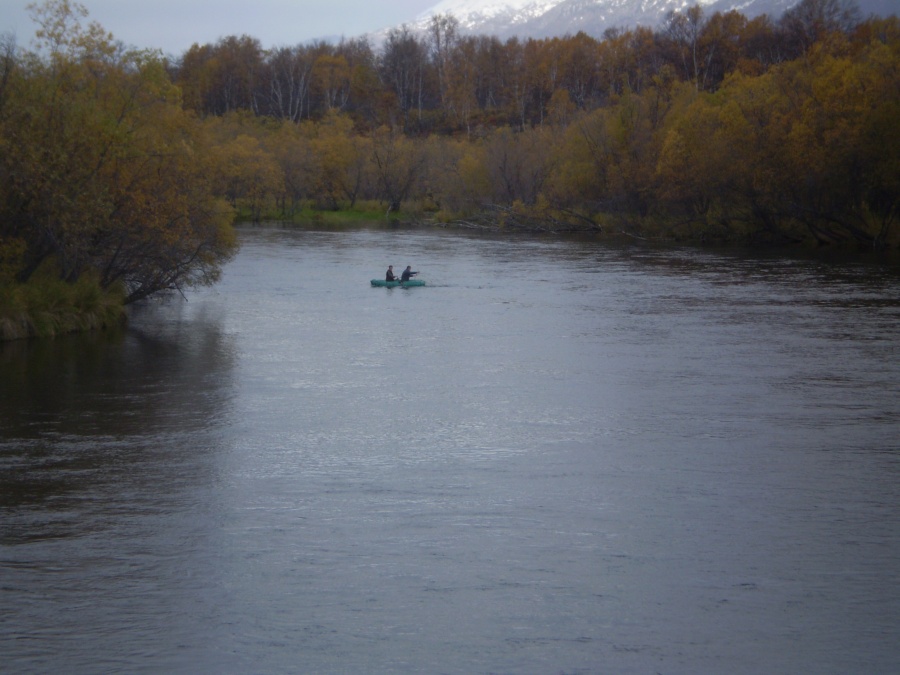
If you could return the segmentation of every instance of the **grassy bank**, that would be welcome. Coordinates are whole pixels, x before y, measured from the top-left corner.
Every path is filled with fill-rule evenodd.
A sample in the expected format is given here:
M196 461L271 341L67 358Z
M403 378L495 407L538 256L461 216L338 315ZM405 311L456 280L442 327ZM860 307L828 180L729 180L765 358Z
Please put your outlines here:
M336 210L316 208L312 202L304 203L293 209L272 208L262 211L259 215L255 215L252 209L239 204L236 213L236 221L248 223L256 221L275 221L301 224L346 225L363 224L375 222L419 222L427 218L432 218L434 213L417 203L411 202L405 205L402 211L387 212L385 204L375 201L358 202L354 207L345 206Z
M100 329L122 324L125 317L122 292L103 291L94 279L84 278L73 284L49 278L38 278L26 284L7 283L0 286L0 340L11 340L35 337L52 337L68 333Z

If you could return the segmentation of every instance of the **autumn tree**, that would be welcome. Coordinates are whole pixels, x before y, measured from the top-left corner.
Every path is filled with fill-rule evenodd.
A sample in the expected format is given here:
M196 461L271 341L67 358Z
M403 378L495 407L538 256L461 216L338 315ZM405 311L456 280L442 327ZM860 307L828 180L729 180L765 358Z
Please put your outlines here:
M900 49L876 41L854 56L835 56L823 45L820 53L813 49L810 57L787 64L774 74L781 87L792 87L805 94L799 106L794 95L788 96L786 115L791 127L783 147L788 173L782 184L789 187L785 204L788 214L806 225L816 238L823 241L850 239L864 246L883 247L898 214L897 167L900 163L900 136L897 132L896 116L900 108Z
M392 93L400 118L399 122L404 129L409 129L411 112L416 111L421 122L424 103L427 59L427 48L406 26L389 31L383 48L379 66L379 70L383 84Z
M477 68L477 40L471 37L467 37L459 40L453 52L451 60L452 65L446 78L446 88L445 99L447 110L456 127L471 133L473 119L477 115L478 103L476 94L477 90L479 75Z
M265 94L267 103L266 108L268 114L279 119L299 122L304 116L309 117L310 107L310 90L315 57L308 48L298 47L281 47L270 52L266 60L260 78Z
M716 12L705 21L699 40L702 59L702 74L700 82L700 88L711 92L718 88L727 75L737 70L738 63L744 55L744 36L748 22L745 16L736 11L731 11L724 13Z
M437 180L435 185L436 203L445 211L445 215L459 216L478 212L492 203L492 192L488 170L484 143L477 140L446 140L439 155L443 160L437 173Z
M377 122L376 117L377 106L376 102L380 93L380 86L377 69L376 57L367 39L363 38L343 40L336 46L335 54L345 59L349 70L349 90L344 105L343 110L351 114L358 125L374 126Z
M350 68L345 57L325 54L318 57L313 65L312 75L314 85L324 109L329 112L343 109L347 103L350 93Z
M252 110L259 113L263 97L260 88L263 70L263 51L258 39L244 35L223 37L214 45L194 45L185 53L176 69L176 81L185 92L186 105L205 115L219 115L238 110Z
M459 39L459 22L452 14L434 14L428 23L427 36L427 42L429 53L437 76L440 105L446 107L448 103L447 97L452 68L451 58Z
M38 51L23 53L7 84L4 104L0 113L0 233L4 242L20 242L16 279L26 283L38 269L52 268L57 276L72 283L87 274L96 275L103 287L122 285L128 303L158 292L215 281L221 264L235 250L229 210L214 197L206 175L207 148L198 139L196 125L182 110L179 92L171 83L161 62L154 53L127 51L96 23L82 24L86 9L67 0L50 0L31 8L38 29Z
M704 218L714 215L716 227L732 229L735 223L755 235L777 240L809 238L818 243L850 242L868 248L883 248L892 238L900 197L897 168L900 164L900 138L895 121L900 108L898 49L876 40L852 57L831 55L826 44L813 49L804 59L779 65L760 77L732 77L715 96L700 96L682 113L667 134L658 165L662 199L679 201Z
M313 179L317 199L325 208L336 210L341 207L341 202L346 199L350 207L354 206L367 175L366 167L369 156L365 153L364 144L354 137L352 120L347 116L332 112L319 123L315 125L315 135L311 141L310 147L316 160L316 169Z
M411 140L397 130L382 126L372 134L371 163L377 186L377 192L379 199L386 203L388 212L399 211L404 201L409 198L420 179L420 174L425 164L425 158L420 148Z
M734 158L734 142L752 142L752 131L748 128L739 111L732 104L717 104L723 97L696 97L681 114L667 134L661 150L656 169L659 182L658 194L661 199L681 206L688 216L687 220L701 222L701 229L714 224L725 227L731 221L741 219L741 209L751 187L740 178L743 168Z
M515 124L519 121L515 105L516 84L522 76L519 43L517 39L512 38L504 43L494 36L479 36L472 38L474 44L474 61L473 65L476 76L474 83L474 92L477 109L480 114L481 124L492 127L501 124Z
M279 166L270 153L266 151L258 139L246 134L242 134L229 141L217 144L213 153L213 163L210 171L217 191L227 197L235 209L240 205L248 207L252 219L258 222L268 206L274 202L276 195L283 191L283 175Z
M854 0L802 0L783 14L780 24L791 50L791 56L796 56L805 52L818 42L822 42L832 36L850 33L860 22L860 10Z
M278 165L282 178L282 192L275 197L281 213L291 219L300 208L302 201L314 196L315 176L317 169L317 161L312 148L313 123L308 121L298 124L285 120L276 129L265 135L262 141L266 150Z
M215 67L213 60L213 46L208 44L202 46L195 43L183 54L173 69L173 78L182 91L183 105L199 114L212 114L213 107Z
M704 88L701 79L701 68L704 59L701 50L700 37L705 24L704 12L700 5L694 5L683 11L672 11L667 14L665 34L677 55L677 59L686 79L690 79L697 89Z
M555 144L550 129L528 129L518 132L505 128L495 131L487 140L485 148L488 173L493 187L495 202L503 204L512 204L517 201L527 205L533 205L544 189L545 184L556 165L554 154L551 150Z

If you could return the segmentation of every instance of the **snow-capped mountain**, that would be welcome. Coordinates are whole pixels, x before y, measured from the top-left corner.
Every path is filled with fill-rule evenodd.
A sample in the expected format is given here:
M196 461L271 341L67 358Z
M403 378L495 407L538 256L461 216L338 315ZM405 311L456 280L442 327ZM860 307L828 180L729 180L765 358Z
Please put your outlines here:
M494 35L503 39L514 36L539 38L574 34L581 31L600 38L608 28L632 28L637 25L658 28L669 11L685 9L696 4L703 6L707 14L736 10L749 17L767 14L776 19L800 0L443 0L405 25L414 32L424 32L434 15L451 15L457 19L461 34ZM863 16L874 14L884 16L897 13L899 0L857 0ZM387 31L370 36L376 43L382 40Z
M444 0L421 15L416 23L427 22L434 15L452 15L459 20L461 29L468 33L499 34L539 20L567 0Z

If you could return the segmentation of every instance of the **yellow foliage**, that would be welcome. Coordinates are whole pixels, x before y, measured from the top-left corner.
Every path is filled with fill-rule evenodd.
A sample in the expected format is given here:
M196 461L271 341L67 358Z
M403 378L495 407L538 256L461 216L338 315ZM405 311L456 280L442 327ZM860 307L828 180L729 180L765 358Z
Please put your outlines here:
M17 238L26 244L15 275L26 280L46 259L55 259L60 277L71 283L86 274L96 274L105 289L124 283L129 302L161 290L175 290L194 283L204 283L217 276L219 263L230 255L235 245L228 227L228 214L218 207L206 174L200 134L192 119L181 110L179 91L172 86L159 59L148 53L123 51L94 23L84 29L79 20L85 10L64 0L50 0L34 9L49 55L23 53L28 68L14 69L6 85L0 142L6 151L0 157L0 236L4 242Z

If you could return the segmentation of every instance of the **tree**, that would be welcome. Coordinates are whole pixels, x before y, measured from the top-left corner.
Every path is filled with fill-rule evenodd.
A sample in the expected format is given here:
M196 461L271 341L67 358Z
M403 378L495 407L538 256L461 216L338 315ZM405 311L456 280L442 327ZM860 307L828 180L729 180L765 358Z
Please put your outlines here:
M469 37L458 40L450 61L452 65L445 79L446 92L444 99L445 105L453 120L469 134L472 130L472 119L476 112L478 105L476 94L478 78L476 62L477 39Z
M184 53L174 69L175 80L182 91L183 103L186 108L194 111L199 114L213 114L213 106L212 101L214 86L214 65L211 45L200 45L195 43Z
M860 23L860 10L854 0L802 0L783 14L780 24L792 49L793 56L804 53L817 43L837 34L848 34Z
M598 46L596 40L581 31L575 35L551 41L550 48L554 54L558 75L555 83L556 91L565 90L575 107L585 109L597 95L599 65L598 60Z
M826 43L812 48L803 59L785 63L758 77L735 76L727 80L715 96L700 96L693 101L669 128L657 166L660 196L670 205L680 205L708 224L733 229L734 223L742 223L740 230L753 236L782 241L808 239L820 244L851 242L867 248L883 248L891 242L900 204L900 139L895 122L900 111L897 86L900 61L898 50L876 40L852 56L834 56Z
M369 43L365 38L342 40L336 48L336 54L347 61L349 72L349 89L343 109L353 114L358 124L365 120L374 124L375 120L376 101L380 92L375 56Z
M705 24L703 9L698 5L693 5L683 12L672 11L667 14L665 33L678 54L678 59L681 63L682 70L686 78L690 79L698 90L701 88L701 69L702 57L700 53L700 36Z
M683 205L691 218L699 219L708 225L707 216L740 203L742 184L736 177L743 169L735 160L733 142L741 138L747 141L746 130L738 113L735 120L738 124L729 126L727 116L737 112L731 107L714 105L708 97L696 98L680 116L666 135L655 170L660 181L658 195L672 205Z
M313 66L312 76L314 84L326 111L340 110L345 107L350 93L350 69L346 59L341 56L323 55L317 58Z
M213 164L210 171L215 180L214 184L218 193L224 194L235 208L241 205L247 206L254 221L259 221L264 210L284 188L283 175L278 164L269 152L265 150L259 140L247 134L241 134L227 142L217 144L213 152Z
M658 91L657 87L670 87L661 77L656 86L647 87L641 94L627 92L619 98L615 105L593 111L572 123L566 131L561 173L565 180L556 184L563 194L572 195L585 206L609 213L628 213L643 217L648 215L654 202L655 168L658 156L660 132L666 125L666 115L671 109L670 103L663 103L662 99L670 99L678 95L677 91Z
M403 202L409 197L420 177L420 173L425 163L425 159L419 148L410 140L396 130L381 126L373 135L372 140L371 159L380 199L388 203L388 212L400 210Z
M575 110L575 105L571 100L568 89L557 89L553 94L548 104L548 115L552 124L562 127L567 126Z
M128 303L155 293L215 281L221 264L236 249L228 208L215 198L205 173L207 149L200 140L194 122L182 110L179 92L171 83L159 58L153 53L125 50L97 24L82 25L87 10L67 0L49 0L31 9L38 26L38 52L24 52L10 77L0 118L0 233L4 242L21 242L21 253L15 266L17 282L25 284L39 267L51 267L59 278L73 283L86 274L96 274L104 287L121 284Z
M219 115L238 110L251 110L257 114L266 97L260 87L263 80L263 51L259 41L246 35L222 37L215 45L200 46L195 43L182 58L179 66L176 70L178 83L185 91L186 104L191 108L205 115Z
M703 27L700 37L700 51L703 61L700 88L709 91L716 90L727 74L736 70L743 46L743 37L747 24L747 19L741 14L733 10L726 13L717 12L708 18Z
M428 45L432 62L437 73L439 98L442 106L447 106L447 92L449 88L450 71L452 67L451 58L458 42L459 22L452 14L436 14L431 17L428 26Z
M555 145L551 130L542 129L527 129L518 133L506 128L495 131L486 142L486 159L488 172L493 186L495 203L509 205L517 201L527 205L535 204L542 192L546 182L556 167L556 158L551 150Z
M806 58L787 64L775 73L781 87L792 87L806 95L798 106L792 98L785 113L791 126L783 147L789 172L781 184L790 188L785 203L790 216L804 223L818 240L826 242L849 239L867 247L883 247L897 213L899 195L896 170L900 162L900 137L897 133L896 116L899 109L897 83L900 79L900 50L875 42L855 56L832 56L825 45L812 49Z
M326 208L337 210L345 197L353 207L362 184L364 173L358 147L352 136L353 123L347 116L332 112L315 126L316 133L311 142L311 149L316 159L315 193Z
M427 60L427 49L405 25L400 29L394 29L389 32L382 51L379 69L383 83L394 95L396 106L400 113L402 127L408 130L411 111L417 110L421 122L424 99L425 71Z
M0 115L2 115L4 106L7 96L7 88L16 66L16 45L14 37L10 34L0 35Z
M525 52L525 46L514 36L504 43L502 53L504 57L498 66L495 76L496 87L502 94L505 103L504 107L508 110L509 123L523 129L527 122L528 99L529 93Z
M287 121L280 124L277 129L264 137L264 146L278 164L283 180L283 192L278 197L282 214L292 217L299 207L301 200L310 196L315 183L316 161L313 154L311 138L314 134L309 130L313 125L312 121L299 124Z
M435 201L439 207L455 214L477 212L491 203L491 189L483 143L469 140L447 140L442 144L438 155L441 159L437 168L434 193Z
M314 59L307 49L300 47L284 47L272 51L266 60L265 67L267 78L268 104L267 109L269 114L280 119L299 122L304 115L305 109L308 117L310 89Z

